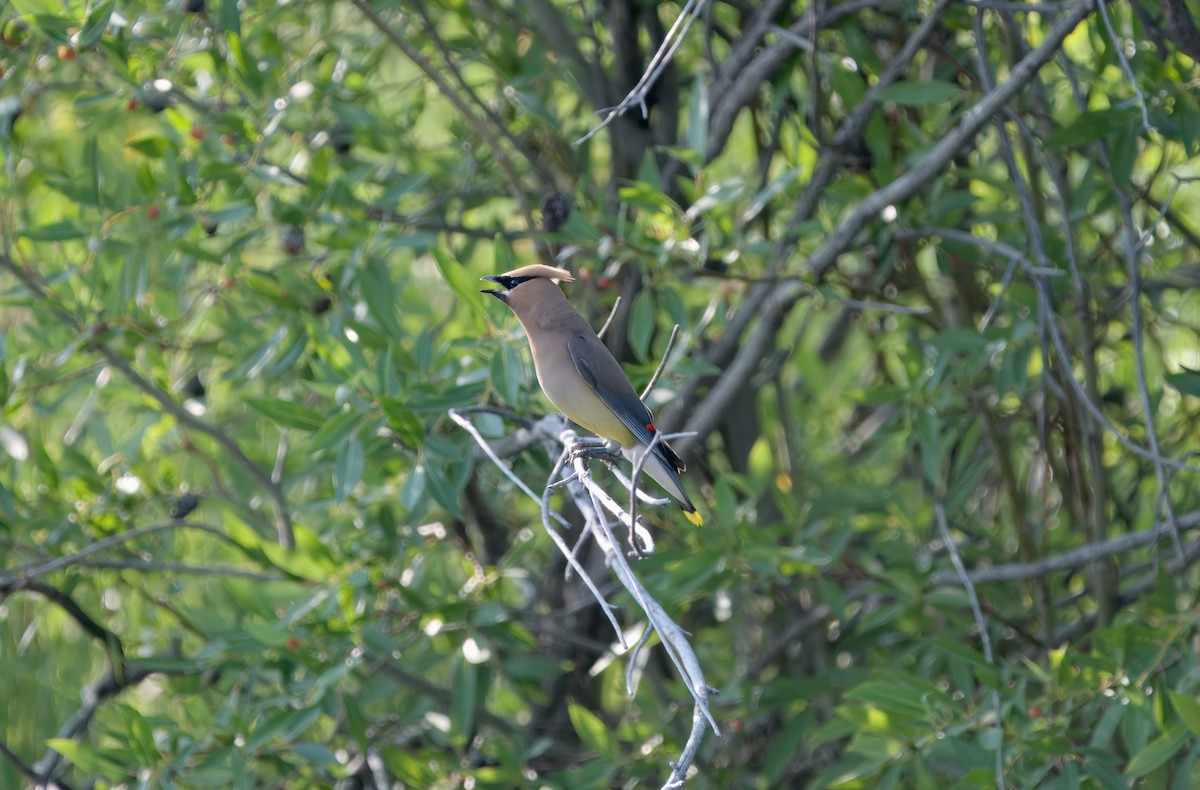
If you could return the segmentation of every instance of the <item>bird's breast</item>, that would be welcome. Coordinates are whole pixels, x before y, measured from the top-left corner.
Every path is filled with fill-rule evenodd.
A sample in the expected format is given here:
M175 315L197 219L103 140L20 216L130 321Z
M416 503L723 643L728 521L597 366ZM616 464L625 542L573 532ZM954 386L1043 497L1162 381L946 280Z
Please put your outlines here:
M597 435L618 441L622 446L634 444L634 437L629 430L580 375L564 341L560 349L547 350L548 354L534 353L535 370L540 387L551 402L569 419Z

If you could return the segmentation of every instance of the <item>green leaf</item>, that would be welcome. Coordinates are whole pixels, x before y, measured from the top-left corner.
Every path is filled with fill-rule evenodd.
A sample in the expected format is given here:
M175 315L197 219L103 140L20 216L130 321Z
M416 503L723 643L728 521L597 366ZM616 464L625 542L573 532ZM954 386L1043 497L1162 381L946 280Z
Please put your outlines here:
M479 293L479 290L466 274L463 266L438 247L429 247L440 272L455 294L470 308L471 312L479 318L481 322L480 326L486 324L487 314L483 306L483 299L491 299L488 295Z
M1176 754L1188 741L1191 730L1184 724L1179 724L1169 730L1150 742L1136 755L1129 762L1126 767L1125 774L1126 778L1138 778L1148 775L1162 766Z
M325 420L315 411L295 402L279 399L257 398L245 398L245 402L252 408L281 426L306 431L315 431L319 429L325 424Z
M461 509L459 501L459 494L465 484L465 472L468 468L469 458L457 463L445 465L439 463L427 461L424 466L429 490L435 501L456 517L461 517Z
M160 757L159 751L155 743L152 728L145 716L131 706L123 705L117 709L126 726L128 739L127 743L135 755L139 764L145 766L156 765Z
M364 450L362 442L355 436L343 445L339 451L336 458L333 478L334 492L338 501L345 501L361 479L364 466Z
M890 101L903 106L922 106L943 103L953 100L962 94L962 89L957 85L952 83L935 81L923 82L912 82L907 81L894 83L880 90L879 95L881 100Z
M285 647L290 636L288 632L280 627L279 623L273 622L254 621L246 624L245 632L256 641L267 647L276 648L276 649Z
M574 701L568 701L568 708L569 718L576 733L585 746L601 754L611 758L616 756L616 748L614 738L608 727L594 714L586 708Z
M1097 781L1100 786L1106 790L1128 790L1128 785L1124 777L1115 769L1103 762L1094 758L1089 757L1083 764L1083 772Z
M1196 371L1184 368L1182 373L1167 374L1164 378L1167 384L1181 393L1185 395L1196 397L1200 397L1200 371Z
M655 327L656 318L655 313L655 299L650 290L642 290L636 295L632 308L628 334L630 345L636 356L641 360L645 360L649 353L649 346Z
M315 452L329 449L341 443L367 415L352 409L348 409L325 421L313 437L311 441L311 449Z
M236 36L241 36L239 0L219 0L219 9L216 20L217 32L230 33Z
M70 220L66 220L32 228L22 229L20 235L33 241L60 241L83 238L88 234L81 224Z
M80 49L88 49L98 42L106 29L112 14L114 5L112 0L105 0L96 6L89 12L85 23L80 33L76 46Z
M400 401L394 398L383 397L379 399L380 406L386 417L389 425L399 438L411 447L420 448L424 442L424 432L422 424L415 415L408 411Z
M845 699L865 702L885 712L917 720L924 719L926 715L925 707L914 691L894 683L881 681L869 681L854 688L845 695Z
M1111 133L1122 131L1139 118L1137 110L1132 108L1118 109L1109 108L1084 112L1071 122L1046 137L1043 144L1048 149L1062 149L1079 146L1103 138Z
M399 339L405 335L399 324L397 317L397 300L394 286L386 266L382 260L373 259L358 271L357 277L361 296L366 303L370 314L377 322L390 339Z
M468 661L460 654L456 659L453 674L450 709L451 731L455 743L462 745L472 736L477 702L476 695L478 684L479 666Z
M166 138L156 135L149 135L129 141L127 141L125 145L153 159L161 159L172 146Z
M516 268L516 260L510 244L502 234L497 233L493 240L493 264L495 272L498 273L510 271ZM453 283L450 284L454 287Z
M1168 694L1171 702L1185 724L1195 735L1200 736L1200 704L1193 695L1183 694L1169 689Z
M46 747L56 751L81 770L87 773L100 775L110 779L116 779L125 775L129 769L89 744L81 743L65 738L52 738L45 741Z

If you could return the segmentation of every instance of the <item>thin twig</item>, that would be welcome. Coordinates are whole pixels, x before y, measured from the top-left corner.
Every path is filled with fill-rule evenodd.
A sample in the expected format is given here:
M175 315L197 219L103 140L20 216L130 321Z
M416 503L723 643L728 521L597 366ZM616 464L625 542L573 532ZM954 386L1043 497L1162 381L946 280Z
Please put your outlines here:
M996 667L989 634L975 589L966 571L956 545L951 538L942 502L935 501L935 511L936 519L943 541L949 552L955 571L967 594L976 625L980 633L985 659L989 665ZM992 688L992 696L997 734L995 766L995 776L998 790L1005 790L1003 763L1003 720L1001 702L998 689Z
M621 303L621 297L617 296L605 322L597 333L598 339L603 339L604 336L615 316Z
M20 773L36 785L42 781L42 778L32 767L27 764L17 755L2 741L0 741L0 753L9 760ZM58 786L66 790L70 787L61 781L56 783Z
M89 556L149 534L172 529L192 529L202 531L216 536L227 542L234 542L216 527L200 523L176 520L133 529L103 539L80 550L34 566L13 568L11 575L0 578L0 587L19 583L40 577L58 570L80 563Z
M922 190L981 129L1036 77L1041 68L1052 58L1065 39L1092 10L1092 0L1080 0L1047 31L1040 44L1012 67L1008 79L987 93L962 116L962 120L939 140L911 170L863 199L840 223L808 260L808 268L817 279L821 278L854 243L860 231L889 205L895 205ZM761 301L755 301L753 313L741 319L748 323L758 317L757 323L702 402L691 409L686 428L697 433L701 439L710 433L733 400L744 392L744 385L771 347L776 330L793 306L807 292L802 284L792 282L761 290ZM738 334L730 331L735 343Z
M667 366L671 352L675 344L680 328L679 324L675 324L658 366L640 396L641 400L645 401L658 381Z
M443 73L411 43L383 19L368 0L350 0L359 10L387 39L410 59L434 84L440 92L471 125L480 140L493 142L492 148L496 161L508 182L510 193L520 208L528 227L532 230L537 228L531 210L514 167L504 147L495 142L495 134L490 130L486 119L480 118L447 80Z
M631 548L640 555L636 540L638 519L637 512L638 497L637 493L639 480L645 464L659 444L663 443L663 436L662 432L656 432L645 449L635 454L630 480L629 524L630 528L629 536ZM648 546L647 553L652 552L653 548ZM664 354L663 363L667 360Z
M558 516L549 507L550 493L553 488L552 484L563 468L570 454L565 445L552 470L540 501L543 526L568 561L567 578L569 579L571 570L577 571L582 581L600 605L613 628L623 649L626 647L621 629L613 613L616 609L610 604L587 572L578 561L577 550L584 537L582 534L575 548L570 548L551 524L551 516Z
M652 626L658 633L664 649L684 680L697 705L702 708L706 719L716 733L720 733L708 709L708 687L704 682L703 674L686 634L666 613L654 598L648 593L634 574L623 553L616 549L618 543L604 519L593 513L593 536L604 551L611 568L645 613ZM586 490L587 497L575 499L585 513L591 505L590 498L596 498L622 523L629 527L629 518L611 496L592 481L582 454L576 454L575 469ZM564 444L570 446L575 438L564 431Z
M1048 314L1047 330L1056 351L1063 360L1071 359L1060 329L1050 308L1051 298L1042 275L1034 264L1024 255L1007 245L976 237L967 232L941 228L921 228L898 233L896 237L905 236L933 235L965 241L972 241L986 248L1005 249L1017 255L1025 271L1030 274L1038 297L1039 311L1045 310ZM1124 447L1139 456L1171 468L1200 473L1200 466L1190 464L1165 457L1141 446L1121 433L1089 396L1077 379L1068 372L1065 377L1089 414L1110 433Z
M549 496L552 489L552 485L547 485L539 497L503 463L471 422L456 409L452 409L447 413L456 423L470 434L492 462L515 485L532 500L538 503L541 510L546 531L567 559L569 568L577 571L604 611L615 631L620 635L620 627L612 613L613 608L607 601L578 562L570 548L551 523L552 518L565 528L570 528L569 523L559 514L549 509ZM555 465L550 478L552 482L565 461L561 454ZM553 420L556 425L562 425L562 419L556 415L551 415L543 420Z
M136 387L159 403L163 410L187 427L209 436L264 489L274 504L278 543L285 549L295 548L295 537L287 500L281 485L244 453L239 445L222 430L194 416L162 390L132 368L127 361L104 343L96 343L96 348L109 364L118 370Z
M257 483L263 486L274 503L278 540L283 548L293 548L295 544L293 530L287 502L282 489L253 461L247 457L238 444L218 428L194 416L163 391L138 373L105 343L97 339L92 342L92 347L102 355L110 365L124 374L134 385L159 403L164 410L185 426L209 436L239 465L243 467ZM35 276L17 263L5 252L0 258L0 266L9 270L24 284L31 294L47 304L79 332L89 331L78 318L61 306L47 286ZM7 248L7 233L4 237Z
M973 585L1016 582L1039 577L1052 573L1070 570L1088 565L1100 559L1126 553L1137 548L1149 545L1170 537L1173 528L1168 524L1159 523L1148 529L1124 534L1099 543L1091 543L1075 549L1027 563L1010 563L972 571L968 576ZM1180 531L1185 532L1200 528L1200 511L1194 511L1178 517L1177 524ZM952 585L957 582L955 575L949 572L937 572L929 580L929 585L936 587Z
M199 566L177 563L142 560L88 560L81 563L79 567L109 570L135 570L145 572L175 573L187 575L241 578L259 581L279 581L284 577L237 568L224 566Z
M602 121L585 135L574 142L576 147L604 129L614 120L636 106L640 106L645 114L645 97L666 68L674 54L685 38L690 27L704 7L705 0L687 0L675 21L665 36L662 44L651 59L641 78L618 105L609 110Z
M1109 16L1106 0L1097 0L1099 10L1107 31L1115 49L1122 69L1131 85L1141 112L1143 129L1147 133L1156 130L1149 120L1147 107L1143 93L1124 51L1123 42L1118 38Z

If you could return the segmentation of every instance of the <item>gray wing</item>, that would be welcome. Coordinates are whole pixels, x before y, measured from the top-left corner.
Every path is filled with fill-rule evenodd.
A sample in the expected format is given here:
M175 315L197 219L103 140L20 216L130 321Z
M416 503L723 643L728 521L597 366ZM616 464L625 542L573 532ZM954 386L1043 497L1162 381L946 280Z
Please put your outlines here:
M584 335L573 335L568 342L568 348L577 370L585 381L631 432L640 443L649 446L657 433L651 413L635 392L616 360L598 338ZM660 440L654 447L654 453L671 468L679 472L686 470L683 462L665 441Z

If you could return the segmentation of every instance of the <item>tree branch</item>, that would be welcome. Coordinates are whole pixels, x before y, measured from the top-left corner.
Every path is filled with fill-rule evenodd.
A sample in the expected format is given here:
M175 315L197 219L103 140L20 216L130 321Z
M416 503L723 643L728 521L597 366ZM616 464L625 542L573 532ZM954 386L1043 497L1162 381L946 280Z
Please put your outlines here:
M808 268L819 281L854 242L856 235L888 206L901 202L921 190L979 130L1034 78L1038 72L1054 55L1065 39L1091 11L1094 0L1081 0L1048 31L1043 41L1012 68L1009 79L990 91L965 114L957 126L945 135L909 172L867 196L836 228L825 242L808 260ZM769 290L756 312L761 318L742 347L703 401L693 411L685 430L696 433L698 437L681 445L685 450L693 442L703 442L734 398L740 395L745 384L771 347L775 332L791 309L804 293L803 283L788 282Z
M138 388L160 404L164 410L182 424L210 437L267 492L274 505L278 542L283 548L290 549L295 548L295 537L288 504L281 484L246 455L237 444L222 430L194 416L162 390L145 378L131 367L128 362L104 343L98 342L96 348L114 368L118 370Z
M1104 558L1117 555L1170 538L1172 534L1172 525L1160 523L1150 529L1129 533L1098 543L1092 543L1064 553L1043 558L1035 562L1005 564L973 571L967 574L969 581L976 585L1011 582L1037 578L1047 574L1079 568ZM949 586L958 583L958 576L952 571L940 571L929 577L928 584L933 587ZM1193 511L1178 518L1177 525L1181 533L1200 528L1200 511Z

